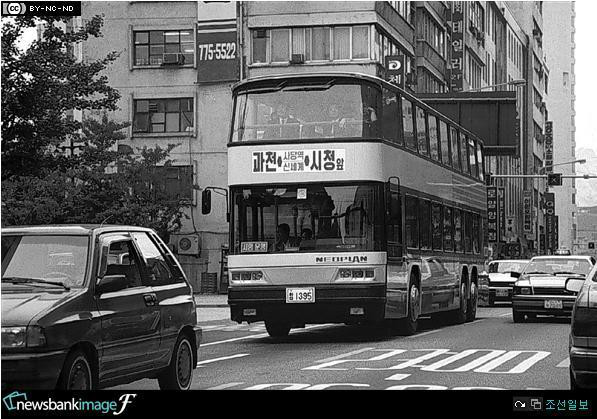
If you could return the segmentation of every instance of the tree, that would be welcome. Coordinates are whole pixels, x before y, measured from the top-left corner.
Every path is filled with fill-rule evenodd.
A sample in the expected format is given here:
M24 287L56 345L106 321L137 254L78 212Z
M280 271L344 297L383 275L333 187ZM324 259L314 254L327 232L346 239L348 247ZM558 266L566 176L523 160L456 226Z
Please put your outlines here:
M2 225L64 223L116 223L140 225L155 228L163 238L180 227L184 203L169 200L164 191L155 186L160 182L154 166L171 163L166 159L172 147L139 150L139 154L117 151L117 141L127 138L122 130L130 124L111 121L106 115L117 108L119 92L110 86L104 70L116 59L118 53L112 52L101 60L78 62L69 52L74 43L87 41L91 37L100 37L103 18L96 15L81 28L71 31L63 29L69 18L49 17L43 19L43 36L24 51L18 50L17 43L24 30L35 26L38 22L28 17L19 17L10 22L4 22L2 28ZM68 115L74 109L86 111L97 110L104 111L100 120L89 118L78 121ZM59 146L68 140L79 145L79 153L63 153Z

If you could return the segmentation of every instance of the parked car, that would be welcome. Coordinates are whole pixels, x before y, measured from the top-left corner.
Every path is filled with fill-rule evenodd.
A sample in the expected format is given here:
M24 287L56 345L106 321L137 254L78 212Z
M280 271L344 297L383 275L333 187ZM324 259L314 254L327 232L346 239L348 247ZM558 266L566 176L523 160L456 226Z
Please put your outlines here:
M576 297L576 293L566 290L565 285L567 278L574 277L584 279L595 264L595 258L588 256L538 256L531 259L522 272L520 278L514 283L512 303L513 322L522 322L527 317L534 317L539 314L546 315L571 315Z
M157 378L161 389L188 389L191 383L201 337L192 290L176 258L153 230L141 227L72 225L59 226L16 227L3 229L1 237L2 253L2 387L20 389L93 389L131 382L143 378Z
M527 264L528 264L529 260L494 260L488 264L488 270L485 274L489 280L489 305L493 305L497 301L511 301L512 297L513 287L519 275Z
M572 315L572 324L569 339L570 371L570 382L572 390L586 388L597 388L597 266L595 266L586 280L571 278L566 281L566 289L570 292L578 292Z

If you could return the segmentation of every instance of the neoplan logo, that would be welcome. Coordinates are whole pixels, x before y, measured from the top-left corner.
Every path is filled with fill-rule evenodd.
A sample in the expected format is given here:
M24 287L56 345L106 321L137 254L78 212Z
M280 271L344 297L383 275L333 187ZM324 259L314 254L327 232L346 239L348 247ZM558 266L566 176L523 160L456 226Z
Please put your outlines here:
M320 256L315 259L316 263L367 263L367 256L352 255L354 256Z

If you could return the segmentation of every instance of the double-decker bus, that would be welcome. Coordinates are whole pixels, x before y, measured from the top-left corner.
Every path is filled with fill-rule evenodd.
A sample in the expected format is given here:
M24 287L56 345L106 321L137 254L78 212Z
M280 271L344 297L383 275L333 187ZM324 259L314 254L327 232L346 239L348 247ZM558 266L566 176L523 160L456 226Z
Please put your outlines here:
M486 215L486 194L483 169L483 144L476 136L401 89L381 79L367 75L348 73L313 73L260 77L240 82L233 87L234 110L228 152L228 178L231 206L228 301L233 321L264 322L270 337L285 337L292 328L318 323L377 324L386 319L396 320L405 334L416 333L419 317L440 313L458 323L475 320L479 292L478 275L483 269L483 226Z

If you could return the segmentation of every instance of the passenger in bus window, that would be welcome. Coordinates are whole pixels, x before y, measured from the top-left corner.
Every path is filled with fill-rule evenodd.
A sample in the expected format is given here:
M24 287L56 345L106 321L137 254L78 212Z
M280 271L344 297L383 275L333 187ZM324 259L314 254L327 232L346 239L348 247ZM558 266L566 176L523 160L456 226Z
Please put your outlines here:
M299 120L290 115L288 105L281 101L276 107L276 109L270 116L268 123L273 126L267 128L264 134L264 138L300 138L300 125Z
M279 224L276 233L276 237L275 250L280 252L292 248L296 247L296 243L293 243L290 237L290 227L287 223Z
M300 242L300 248L303 249L314 249L315 247L315 241L313 238L313 234L311 229L309 228L303 228L301 233Z

